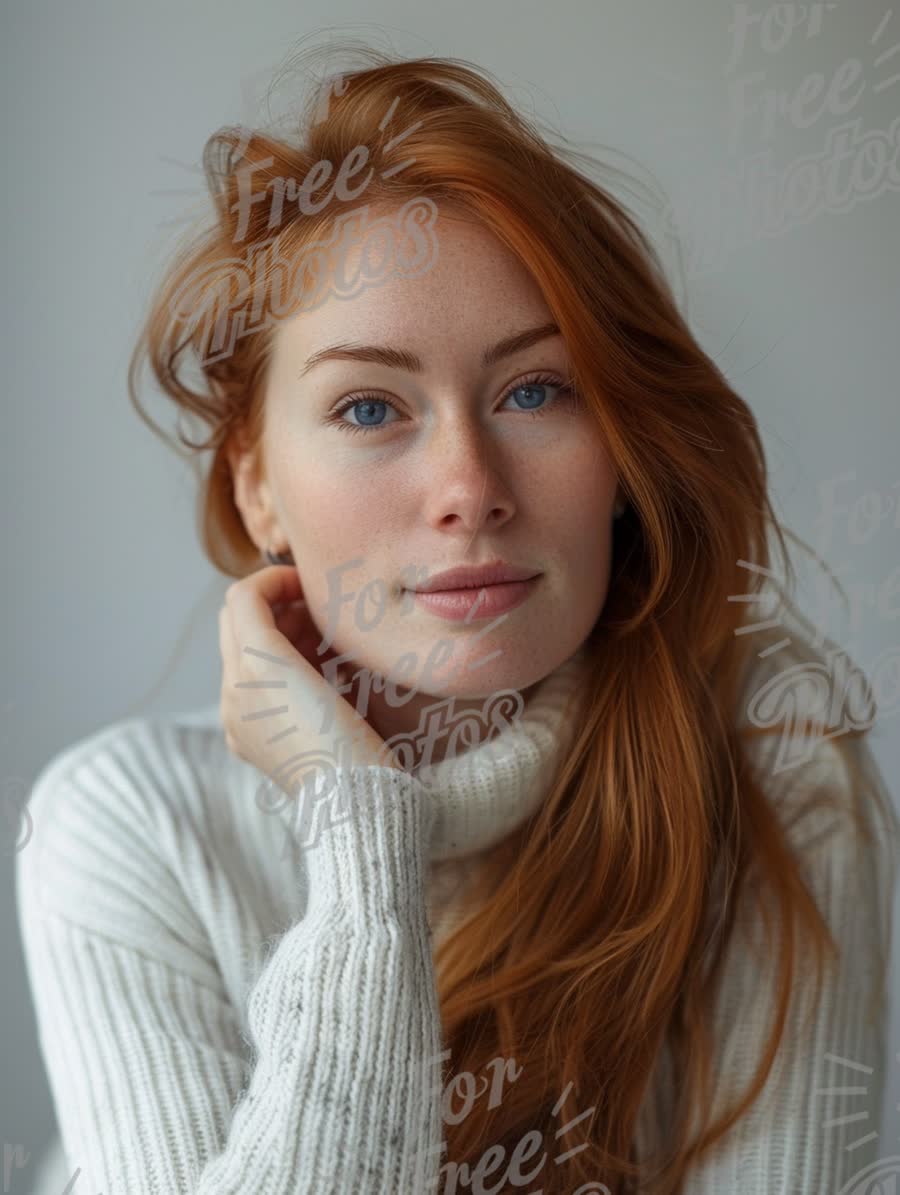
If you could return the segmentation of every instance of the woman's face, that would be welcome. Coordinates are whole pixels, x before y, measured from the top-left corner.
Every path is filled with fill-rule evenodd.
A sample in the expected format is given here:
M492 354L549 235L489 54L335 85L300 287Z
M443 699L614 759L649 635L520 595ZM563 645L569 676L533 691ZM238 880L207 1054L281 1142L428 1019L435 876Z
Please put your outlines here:
M433 266L418 278L395 276L348 299L336 297L277 323L265 402L262 483L254 495L266 515L255 523L258 546L292 551L313 620L329 646L375 674L394 677L418 696L484 697L501 689L527 690L580 648L602 610L607 592L616 476L597 427L584 406L563 391L570 367L562 335L549 335L485 363L484 355L511 338L553 322L536 284L512 253L484 227L439 213L435 228L438 250ZM408 588L446 569L497 560L540 574L518 606L490 617L477 608L471 621L446 621L413 597ZM406 364L334 358L309 365L313 355L338 346L391 348ZM411 701L399 721L407 721L423 702ZM384 716L384 700L373 698Z

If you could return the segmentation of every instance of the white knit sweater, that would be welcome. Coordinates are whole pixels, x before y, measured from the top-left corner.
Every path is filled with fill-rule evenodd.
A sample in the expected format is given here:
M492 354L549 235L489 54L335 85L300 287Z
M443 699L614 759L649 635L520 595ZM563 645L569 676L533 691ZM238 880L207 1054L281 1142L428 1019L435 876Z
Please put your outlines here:
M479 853L523 822L537 808L569 737L568 703L585 657L579 652L542 683L519 718L495 740L436 766L428 781L390 767L339 771L339 793L351 815L322 830L312 846L287 799L271 813L260 807L261 773L227 751L216 705L203 711L122 721L63 750L40 773L31 795L33 838L17 858L18 911L38 1029L62 1137L56 1165L45 1172L40 1195L59 1195L77 1172L72 1195L315 1195L443 1192L452 1189L441 1154L441 1032L431 951L454 924L452 899ZM759 1100L688 1182L688 1195L829 1193L880 1153L877 1136L886 1061L883 1019L867 1024L865 1010L874 949L886 949L886 920L895 876L886 857L857 866L848 827L831 818L826 826L807 820L791 830L821 908L844 955L817 1016L805 1026L795 1001L777 1067ZM742 1089L756 1065L771 1006L765 961L747 939L734 942L715 1020L717 1097ZM789 822L792 792L808 793L811 780L847 784L832 743L821 742L812 761L771 785ZM642 1110L639 1153L663 1135L679 1089L663 1058ZM510 1160L500 1167L456 1189L494 1191ZM536 1191L541 1178L519 1175L519 1184ZM544 1141L546 1164L560 1151Z

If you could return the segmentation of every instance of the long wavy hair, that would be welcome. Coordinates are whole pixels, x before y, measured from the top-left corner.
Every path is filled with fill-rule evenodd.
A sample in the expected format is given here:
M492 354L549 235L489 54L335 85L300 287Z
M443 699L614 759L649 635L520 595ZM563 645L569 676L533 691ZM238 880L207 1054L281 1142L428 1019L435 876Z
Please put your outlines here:
M241 577L261 564L235 504L227 448L237 434L259 443L273 328L260 314L280 302L274 265L252 275L243 249L276 240L283 260L326 242L349 205L333 194L319 211L305 213L283 188L322 162L341 163L361 144L375 163L363 203L392 210L421 199L481 221L524 263L538 283L569 348L575 387L603 431L628 501L617 523L608 598L587 642L592 664L578 702L573 747L536 815L485 857L468 894L465 916L434 957L445 1041L453 1073L484 1074L497 1059L514 1059L518 1077L494 1107L479 1099L465 1117L446 1126L446 1163L475 1165L488 1145L512 1147L528 1132L554 1132L561 1092L575 1092L569 1108L592 1106L581 1149L540 1178L546 1195L560 1195L601 1177L610 1191L646 1190L677 1195L688 1171L755 1102L777 1055L793 990L811 981L799 950L813 948L818 999L826 962L840 966L839 953L752 761L751 738L781 733L782 723L748 725L739 715L752 648L745 613L769 582L806 627L790 593L794 576L784 534L770 504L763 448L755 417L696 340L679 311L657 252L633 215L581 166L594 161L543 134L512 107L486 72L456 58L402 58L360 45L361 66L319 78L292 135L228 126L209 137L202 160L216 218L166 267L128 370L129 396L153 431L161 431L137 400L137 370L144 357L179 414L178 445L191 460L212 453L200 492L199 520L207 558L226 576ZM776 1014L756 1071L739 1101L712 1115L712 1007L738 909L757 901L779 977ZM634 1146L638 1113L663 1046L676 1062L678 1109L656 1157L639 1159ZM898 827L887 794L877 783L858 786L857 829L866 837L876 811L892 835ZM241 205L240 169L254 166L254 189L285 198L273 229L273 204ZM223 329L209 315L225 303L241 334L218 355L208 348ZM863 734L858 718L833 743L859 775L850 740ZM192 439L180 425L185 415L207 431ZM822 734L822 722L808 717L795 732ZM777 551L788 586L782 584L770 558ZM201 374L189 382L185 365L198 359Z

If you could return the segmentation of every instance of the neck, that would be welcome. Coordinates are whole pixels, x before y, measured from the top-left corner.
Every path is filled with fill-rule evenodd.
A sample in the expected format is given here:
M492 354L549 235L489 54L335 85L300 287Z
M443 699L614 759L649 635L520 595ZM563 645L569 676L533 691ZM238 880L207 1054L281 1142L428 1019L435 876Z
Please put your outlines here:
M359 672L354 676L351 692L346 695L349 702L385 741L398 737L409 738L417 745L416 759L427 752L427 762L436 763L445 760L450 730L453 724L466 720L465 747L469 749L487 741L491 728L481 716L491 697L462 697L430 694L396 685L390 686L397 697L397 705L388 701L382 676L376 675L366 699L361 692L361 680ZM540 680L520 692L526 704L539 685Z

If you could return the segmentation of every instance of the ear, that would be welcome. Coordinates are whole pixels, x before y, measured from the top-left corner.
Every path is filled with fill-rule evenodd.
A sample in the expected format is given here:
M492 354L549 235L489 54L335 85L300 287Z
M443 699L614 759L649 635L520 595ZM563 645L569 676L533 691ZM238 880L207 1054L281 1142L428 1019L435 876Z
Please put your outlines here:
M226 448L226 454L231 472L235 503L242 517L246 530L261 554L268 548L278 552L283 538L279 529L271 498L271 489L265 477L259 446L251 446L241 432L236 432Z

